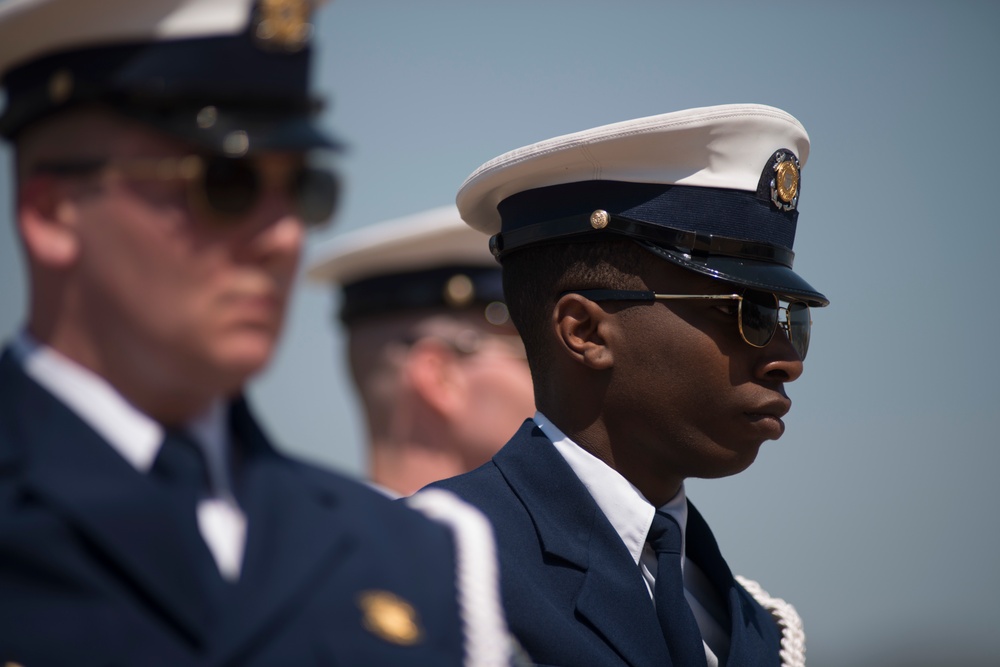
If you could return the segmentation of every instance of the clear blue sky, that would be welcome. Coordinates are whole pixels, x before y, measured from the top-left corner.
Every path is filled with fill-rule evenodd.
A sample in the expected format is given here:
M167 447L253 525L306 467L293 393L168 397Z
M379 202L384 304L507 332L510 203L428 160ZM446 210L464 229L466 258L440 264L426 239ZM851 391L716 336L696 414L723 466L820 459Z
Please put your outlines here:
M788 388L795 402L783 439L766 445L755 467L732 479L690 482L689 495L709 520L732 567L797 605L805 620L811 666L1000 664L1000 570L997 566L1000 450L997 433L1000 318L992 292L1000 233L997 199L1000 147L1000 5L983 2L594 2L586 0L435 1L339 0L321 12L316 84L333 98L324 122L351 146L341 161L349 189L336 226L310 239L310 251L340 231L451 202L461 181L479 164L508 150L549 137L612 122L695 106L754 101L784 108L802 121L812 137L812 154L804 170L796 268L832 300L832 307L814 313L814 337L804 377ZM363 468L361 424L341 360L341 338L332 321L334 302L325 288L302 284L276 363L250 390L271 431L292 451L356 474ZM7 337L23 322L25 281L10 222L9 162L0 168L0 336Z

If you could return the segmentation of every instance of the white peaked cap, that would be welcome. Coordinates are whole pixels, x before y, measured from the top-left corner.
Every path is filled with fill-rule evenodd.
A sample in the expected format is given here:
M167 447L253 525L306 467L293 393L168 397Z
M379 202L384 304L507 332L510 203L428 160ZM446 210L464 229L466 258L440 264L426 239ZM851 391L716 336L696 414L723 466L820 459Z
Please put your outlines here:
M666 260L711 277L805 301L821 307L829 301L792 270L802 170L809 155L809 138L802 124L784 110L757 104L732 104L691 109L615 123L542 141L503 154L477 168L461 186L456 199L461 216L472 228L491 235L491 250L500 261L511 253L531 245L628 238Z

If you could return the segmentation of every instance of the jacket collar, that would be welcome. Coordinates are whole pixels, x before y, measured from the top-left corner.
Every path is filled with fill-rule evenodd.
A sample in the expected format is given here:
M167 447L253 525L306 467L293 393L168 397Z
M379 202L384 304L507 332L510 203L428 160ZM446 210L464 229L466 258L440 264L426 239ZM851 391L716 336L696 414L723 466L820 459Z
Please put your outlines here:
M204 645L211 625L209 593L221 583L212 558L200 536L194 515L181 517L166 494L123 459L94 430L26 374L8 351L0 359L0 410L9 429L0 439L10 438L0 449L15 460L25 491L30 492L76 528L94 548L102 553L195 644Z
M0 357L0 474L11 468L29 491L76 528L98 550L192 643L219 656L238 656L263 629L287 616L297 597L307 594L320 569L335 567L336 561L349 553L357 541L349 527L357 523L327 477L276 453L254 420L244 400L238 399L230 410L230 423L240 454L236 494L248 518L248 534L241 579L233 587L224 583L191 515L179 512L164 492L117 454L95 431L27 375L8 351ZM219 613L218 598L230 601Z
M545 553L565 561L582 571L582 578L575 609L629 665L636 667L662 667L670 664L667 651L648 592L631 555L589 493L550 441L529 419L508 444L492 459L531 517ZM634 571L635 576L621 576L623 572Z
M688 531L689 557L698 564L727 604L730 623L730 644L727 665L778 665L780 661L780 634L770 615L739 585L721 554L716 541L707 523L695 507L689 503Z
M584 577L577 600L577 610L629 664L635 666L670 665L665 643L651 606L651 601L637 569L633 578L620 575L637 567L631 555L589 493L551 442L532 421L528 420L493 460L500 471L531 517L545 553L568 562L582 571ZM701 513L688 501L687 554L704 572L727 605L730 621L730 649L726 665L757 664L779 664L780 636L770 617L735 580L719 549L713 534Z

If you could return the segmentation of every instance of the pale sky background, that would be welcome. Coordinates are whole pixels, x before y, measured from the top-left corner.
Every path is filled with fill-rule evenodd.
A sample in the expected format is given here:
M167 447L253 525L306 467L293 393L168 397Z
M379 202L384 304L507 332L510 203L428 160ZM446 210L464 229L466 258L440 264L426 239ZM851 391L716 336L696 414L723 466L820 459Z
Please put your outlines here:
M815 311L813 340L805 375L788 389L795 402L783 439L766 445L753 468L731 479L689 482L688 494L711 523L731 567L796 605L805 620L809 665L1000 665L999 439L997 433L1000 319L994 285L1000 236L997 193L1000 149L1000 5L984 2L597 2L586 0L431 1L339 0L320 12L316 84L333 98L323 122L351 146L342 160L348 191L336 225L310 239L309 258L323 241L347 229L449 203L465 177L482 162L509 150L550 137L613 122L696 106L753 101L781 107L802 120L813 142L804 171L795 267L833 302L831 308ZM335 303L327 289L303 283L294 302L283 344L272 367L250 390L266 425L287 450L354 474L363 472L362 425L342 362L342 339L332 320ZM8 154L2 153L0 182L0 337L9 337L24 321L25 279L12 229Z

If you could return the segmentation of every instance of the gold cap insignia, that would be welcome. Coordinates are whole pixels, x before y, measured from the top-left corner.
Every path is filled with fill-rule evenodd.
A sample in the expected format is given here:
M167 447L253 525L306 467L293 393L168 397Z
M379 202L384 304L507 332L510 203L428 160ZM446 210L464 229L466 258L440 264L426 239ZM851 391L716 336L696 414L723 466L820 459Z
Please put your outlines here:
M301 50L308 42L312 33L311 15L313 3L309 0L259 0L255 14L253 32L259 45L266 49L293 52Z
M775 155L773 167L774 175L770 182L771 198L772 203L779 209L783 211L793 211L797 206L800 184L800 167L799 162L795 155L789 152L780 151Z
M377 636L389 642L406 646L417 644L421 641L423 634L417 613L413 606L397 596L387 591L371 590L359 594L358 604L363 614L362 624L368 630Z

